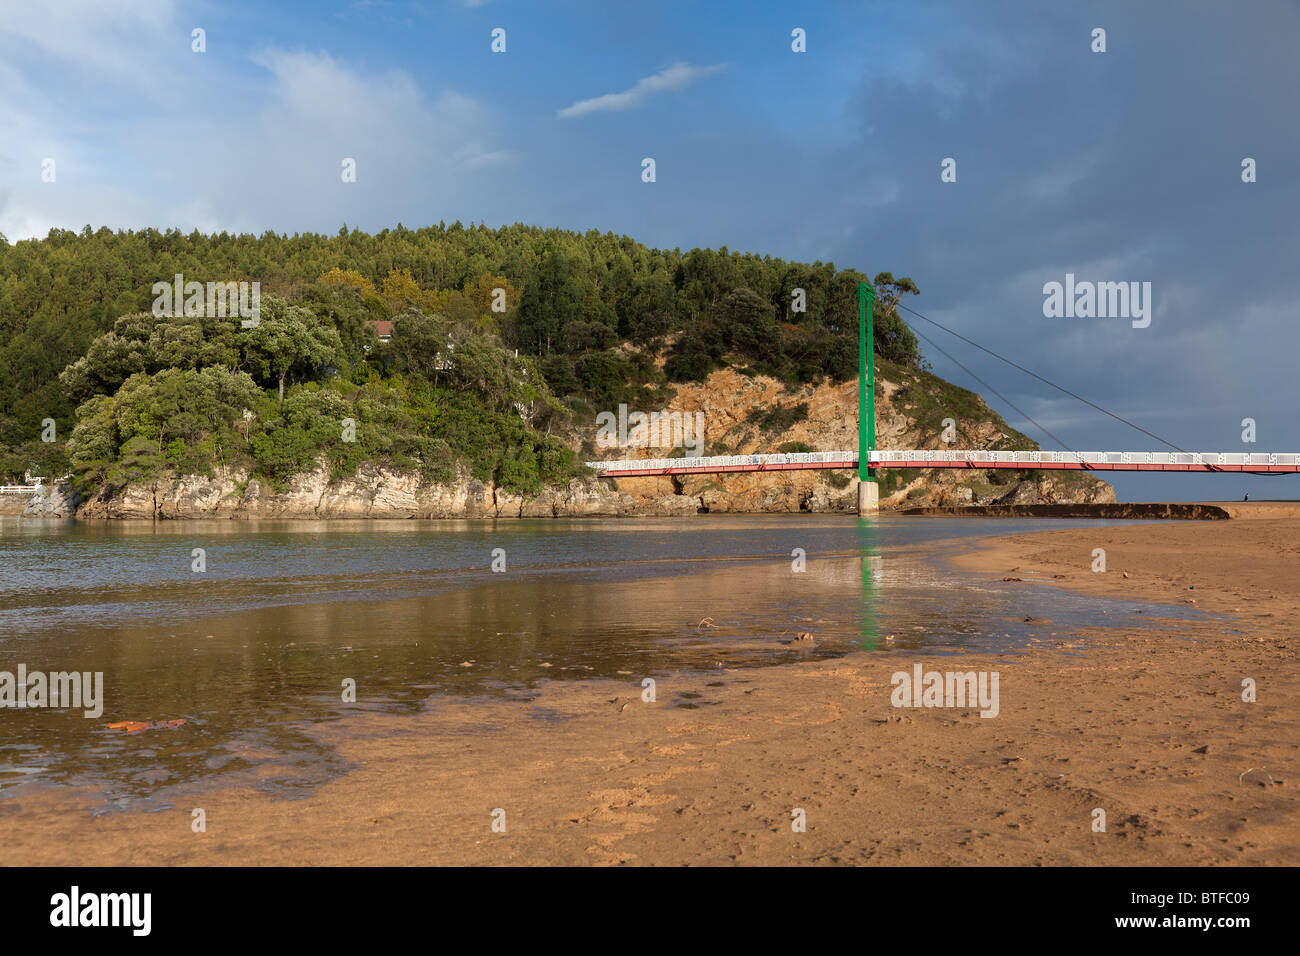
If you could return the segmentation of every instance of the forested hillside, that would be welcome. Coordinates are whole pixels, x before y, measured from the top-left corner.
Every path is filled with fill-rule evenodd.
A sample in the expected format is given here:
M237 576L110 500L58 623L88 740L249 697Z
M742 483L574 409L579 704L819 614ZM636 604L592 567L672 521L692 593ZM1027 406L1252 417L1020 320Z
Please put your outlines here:
M239 465L277 485L323 456L337 474L349 474L363 461L380 459L440 480L457 467L523 492L575 472L574 435L618 402L666 408L673 383L700 381L721 367L792 383L845 380L856 373L858 272L727 251L650 249L627 237L515 226L494 229L457 224L417 229L258 237L169 232L54 231L43 241L0 242L0 475L74 473L82 487L111 486L165 474L206 473ZM237 318L151 314L154 282L170 282L177 273L190 283L260 281L263 307L259 325L244 329ZM890 306L916 286L883 272L877 276L876 353L914 368L921 362L915 339ZM392 321L392 341L380 343L372 323Z

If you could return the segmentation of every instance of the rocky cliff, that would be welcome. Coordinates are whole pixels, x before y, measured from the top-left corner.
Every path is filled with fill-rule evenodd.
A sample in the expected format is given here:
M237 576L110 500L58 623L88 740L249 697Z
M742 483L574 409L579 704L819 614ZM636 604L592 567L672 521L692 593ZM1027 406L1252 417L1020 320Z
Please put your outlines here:
M333 482L325 468L297 476L286 489L276 492L241 471L222 478L192 476L136 485L83 500L74 512L78 518L171 519L212 518L444 518L607 516L642 513L673 513L676 503L656 512L594 478L576 479L564 487L547 488L541 495L526 498L469 477L445 484L423 484L417 475L376 466L362 468L355 477Z
M30 495L5 495L0 498L0 515L18 515L32 517L70 517L74 515L80 498L70 486L61 484L52 485L46 484Z
M856 477L847 473L816 471L621 479L579 478L527 498L465 475L447 484L424 484L417 475L372 464L353 477L334 481L323 467L299 476L278 492L242 471L214 477L191 475L109 489L82 499L63 486L47 490L23 505L23 515L92 518L184 519L199 518L441 518L693 515L699 513L853 513L856 509ZM700 384L678 386L665 396L664 410L704 414L704 454L748 454L798 450L852 450L857 448L857 384L789 387L776 380L724 370ZM975 396L925 373L885 365L877 389L878 445L883 448L995 448L1034 447ZM881 507L947 507L966 504L1074 504L1114 502L1111 486L1080 472L881 471ZM685 449L611 448L602 453L608 458L669 457ZM575 443L595 433L595 426L575 432ZM951 419L950 444L943 445L944 420Z
M703 414L705 454L756 454L795 450L833 451L858 449L857 383L791 388L773 379L723 370L698 385L676 386L668 410ZM876 389L878 448L1032 449L1038 447L1008 425L977 396L925 372L882 363ZM672 495L696 501L701 512L855 512L857 504L856 476L845 472L793 471L788 472L619 479L618 489L640 501L659 502ZM1111 485L1081 472L1029 472L998 470L892 470L881 470L881 508L1006 504L1086 504L1115 502ZM604 451L601 458L661 458L685 453L681 450L623 448ZM952 421L951 443L944 443L945 419Z

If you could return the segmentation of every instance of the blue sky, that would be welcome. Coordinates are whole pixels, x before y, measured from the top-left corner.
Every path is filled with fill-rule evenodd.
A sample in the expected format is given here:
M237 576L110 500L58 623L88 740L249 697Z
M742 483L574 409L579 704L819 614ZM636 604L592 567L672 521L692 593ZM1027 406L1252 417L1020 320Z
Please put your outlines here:
M292 233L452 221L517 222L626 233L655 247L717 246L911 275L923 291L914 307L1190 450L1300 451L1300 385L1294 372L1300 287L1300 153L1295 100L1300 81L1300 6L1290 0L1101 2L655 3L463 0L290 3L75 0L45 4L0 0L0 230L12 240L85 225ZM937 342L1076 449L1158 449L1150 440L940 334ZM1082 280L1152 282L1154 321L1142 330L1121 319L1044 318L1042 285L1070 272ZM1124 498L1300 497L1298 479L1122 475L1115 483ZM943 356L929 355L938 374L983 391ZM986 395L1017 426L1054 448L1017 414ZM357 183L340 183L341 158L357 159ZM1257 420L1258 444L1243 446L1240 421ZM641 183L641 159L656 159L657 183ZM1257 160L1258 182L1241 182L1242 158ZM793 28L807 30L807 53L790 51ZM940 162L957 160L957 182L940 182ZM190 52L193 28L206 30L207 53ZM491 30L506 29L506 53L491 52ZM57 160L55 183L39 179L44 158ZM1107 52L1090 51L1096 27L1106 29Z

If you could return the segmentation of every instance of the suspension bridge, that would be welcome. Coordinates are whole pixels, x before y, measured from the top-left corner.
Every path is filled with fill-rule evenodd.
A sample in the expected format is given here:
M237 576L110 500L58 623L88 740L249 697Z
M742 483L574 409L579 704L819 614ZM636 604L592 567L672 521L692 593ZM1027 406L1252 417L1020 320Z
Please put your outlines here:
M866 281L859 285L859 448L868 450L864 457L857 451L842 451L593 461L585 463L600 475L611 478L855 468L858 472L858 508L860 515L878 511L877 469L971 469L1200 472L1231 472L1257 474L1300 473L1300 453L1188 452L947 328L951 334L1176 450L1171 452L946 450L940 449L880 450L875 448L875 386L873 338L874 289ZM955 363L995 394L999 394L959 362ZM1064 443L1034 421L1035 425L1064 447ZM912 310L906 310L934 325L939 325Z
M1038 470L1239 472L1265 474L1300 473L1300 454L1238 453L1069 452L955 450L920 450L902 451L871 451L867 465L870 470L894 468L924 469L928 468ZM857 451L603 461L586 463L601 474L610 478L645 476L824 469L857 469L860 465Z

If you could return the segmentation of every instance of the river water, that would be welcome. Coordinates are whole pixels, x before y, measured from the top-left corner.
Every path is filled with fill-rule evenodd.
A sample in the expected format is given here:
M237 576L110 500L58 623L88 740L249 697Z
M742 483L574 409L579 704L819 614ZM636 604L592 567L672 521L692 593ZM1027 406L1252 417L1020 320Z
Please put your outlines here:
M542 680L612 678L630 682L680 671L769 665L859 651L943 653L1023 647L1044 629L1023 623L1025 617L1050 618L1052 633L1145 621L1138 610L1167 618L1198 616L1191 610L1085 597L1049 587L984 583L949 568L940 558L982 536L1097 525L1096 521L814 516L792 515L630 520L137 522L85 523L0 517L0 670L103 672L103 714L93 719L69 709L0 709L0 800L39 785L80 785L103 793L104 809L163 806L172 787L239 782L292 798L347 768L308 731L311 721L341 719L358 710L411 711L436 694L530 697ZM127 733L106 726L118 720L178 720L184 728ZM800 630L815 634L813 650L786 645ZM356 702L344 701L344 681L355 681Z

